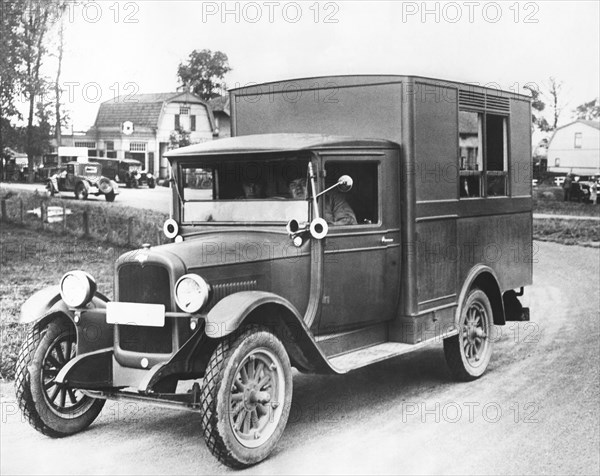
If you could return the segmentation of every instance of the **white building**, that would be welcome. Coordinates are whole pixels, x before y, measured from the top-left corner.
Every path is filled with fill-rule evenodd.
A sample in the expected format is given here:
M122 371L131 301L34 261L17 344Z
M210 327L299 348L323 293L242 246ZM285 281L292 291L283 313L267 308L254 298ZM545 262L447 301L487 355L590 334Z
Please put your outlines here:
M164 155L169 147L171 134L179 129L188 132L190 143L198 143L213 139L217 133L217 127L210 107L197 96L189 92L170 92L172 93L142 94L130 96L123 96L101 103L94 126L83 136L75 136L73 146L87 147L90 156L117 158L130 158L138 160L143 163L148 171L162 178L168 177L168 162Z
M550 140L548 147L548 171L555 173L561 173L565 174L570 172L576 175L588 177L600 175L600 122L587 120L578 120L557 129Z

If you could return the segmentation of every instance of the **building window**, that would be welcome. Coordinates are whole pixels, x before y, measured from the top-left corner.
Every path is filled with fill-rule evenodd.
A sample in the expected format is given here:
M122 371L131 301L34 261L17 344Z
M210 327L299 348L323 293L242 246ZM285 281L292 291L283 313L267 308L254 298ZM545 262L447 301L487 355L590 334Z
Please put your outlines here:
M582 148L582 133L580 132L576 132L574 136L574 148Z
M460 185L460 197L465 198L487 196L506 196L508 180L508 139L507 118L499 115L459 111L459 141L460 161L459 165Z
M117 158L117 152L115 151L108 151L107 154L107 158Z
M175 115L174 129L176 130L180 129L180 115L178 114Z
M182 106L181 108L180 106L180 115L188 115L190 111L190 108L186 106Z
M555 158L555 167L560 167L560 158L556 157L558 158Z
M114 141L106 141L106 150L109 151L113 151L114 149Z
M75 141L74 144L75 147L84 147L90 149L96 149L96 142L92 141Z
M190 118L190 130L192 131L196 131L196 117L195 115L191 115Z
M145 152L146 150L146 143L144 142L131 142L130 145L130 149L128 149L132 152Z

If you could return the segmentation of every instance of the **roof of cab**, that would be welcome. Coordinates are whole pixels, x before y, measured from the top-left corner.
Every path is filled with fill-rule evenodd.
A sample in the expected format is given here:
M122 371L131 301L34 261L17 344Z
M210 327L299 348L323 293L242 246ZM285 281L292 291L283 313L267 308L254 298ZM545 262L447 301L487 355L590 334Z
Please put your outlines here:
M278 133L276 134L262 134L241 136L210 141L175 149L166 153L165 156L169 158L198 156L205 155L251 153L263 152L289 152L312 149L336 148L349 147L389 148L398 147L395 143L382 139L362 139L346 136L293 133Z

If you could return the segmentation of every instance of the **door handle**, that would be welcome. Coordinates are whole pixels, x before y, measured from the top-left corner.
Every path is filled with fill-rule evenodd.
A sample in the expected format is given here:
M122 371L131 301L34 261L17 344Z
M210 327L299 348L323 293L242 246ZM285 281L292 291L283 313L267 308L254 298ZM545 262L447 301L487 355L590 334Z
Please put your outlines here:
M391 238L387 238L384 236L383 238L382 236L381 243L383 244L387 244L395 242L393 241L395 240Z

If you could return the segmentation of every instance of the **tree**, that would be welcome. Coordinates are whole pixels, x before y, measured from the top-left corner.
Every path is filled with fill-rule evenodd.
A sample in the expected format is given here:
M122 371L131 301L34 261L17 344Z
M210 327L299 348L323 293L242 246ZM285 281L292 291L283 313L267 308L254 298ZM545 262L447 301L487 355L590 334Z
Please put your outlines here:
M191 89L193 93L199 96L204 100L208 100L222 95L225 89L225 85L223 81L224 75L232 70L228 63L228 58L226 54L219 51L212 52L211 50L205 49L200 51L195 50L190 54L187 63L180 63L178 68L177 75L181 84L186 87Z
M5 161L9 158L4 156L5 147L15 147L14 139L19 135L9 119L21 116L15 103L23 77L21 66L21 61L24 45L24 40L21 25L21 21L25 6L20 2L0 1L0 126L0 177L4 178L4 171Z
M576 119L591 120L600 120L600 98L596 98L591 101L583 103L576 108L573 112Z
M541 98L541 94L540 90L536 88L533 84L526 84L523 88L528 91L529 91L532 98L532 121L533 125L543 132L547 132L550 130L550 126L545 118L542 114L546 106L544 102Z
M550 77L549 82L547 88L550 102L553 113L553 119L551 129L554 130L557 128L559 118L564 106L560 100L560 97L563 85L563 82L558 80L554 77Z
M190 132L187 131L180 127L175 130L171 132L169 139L169 150L175 149L180 147L184 147L190 145Z

